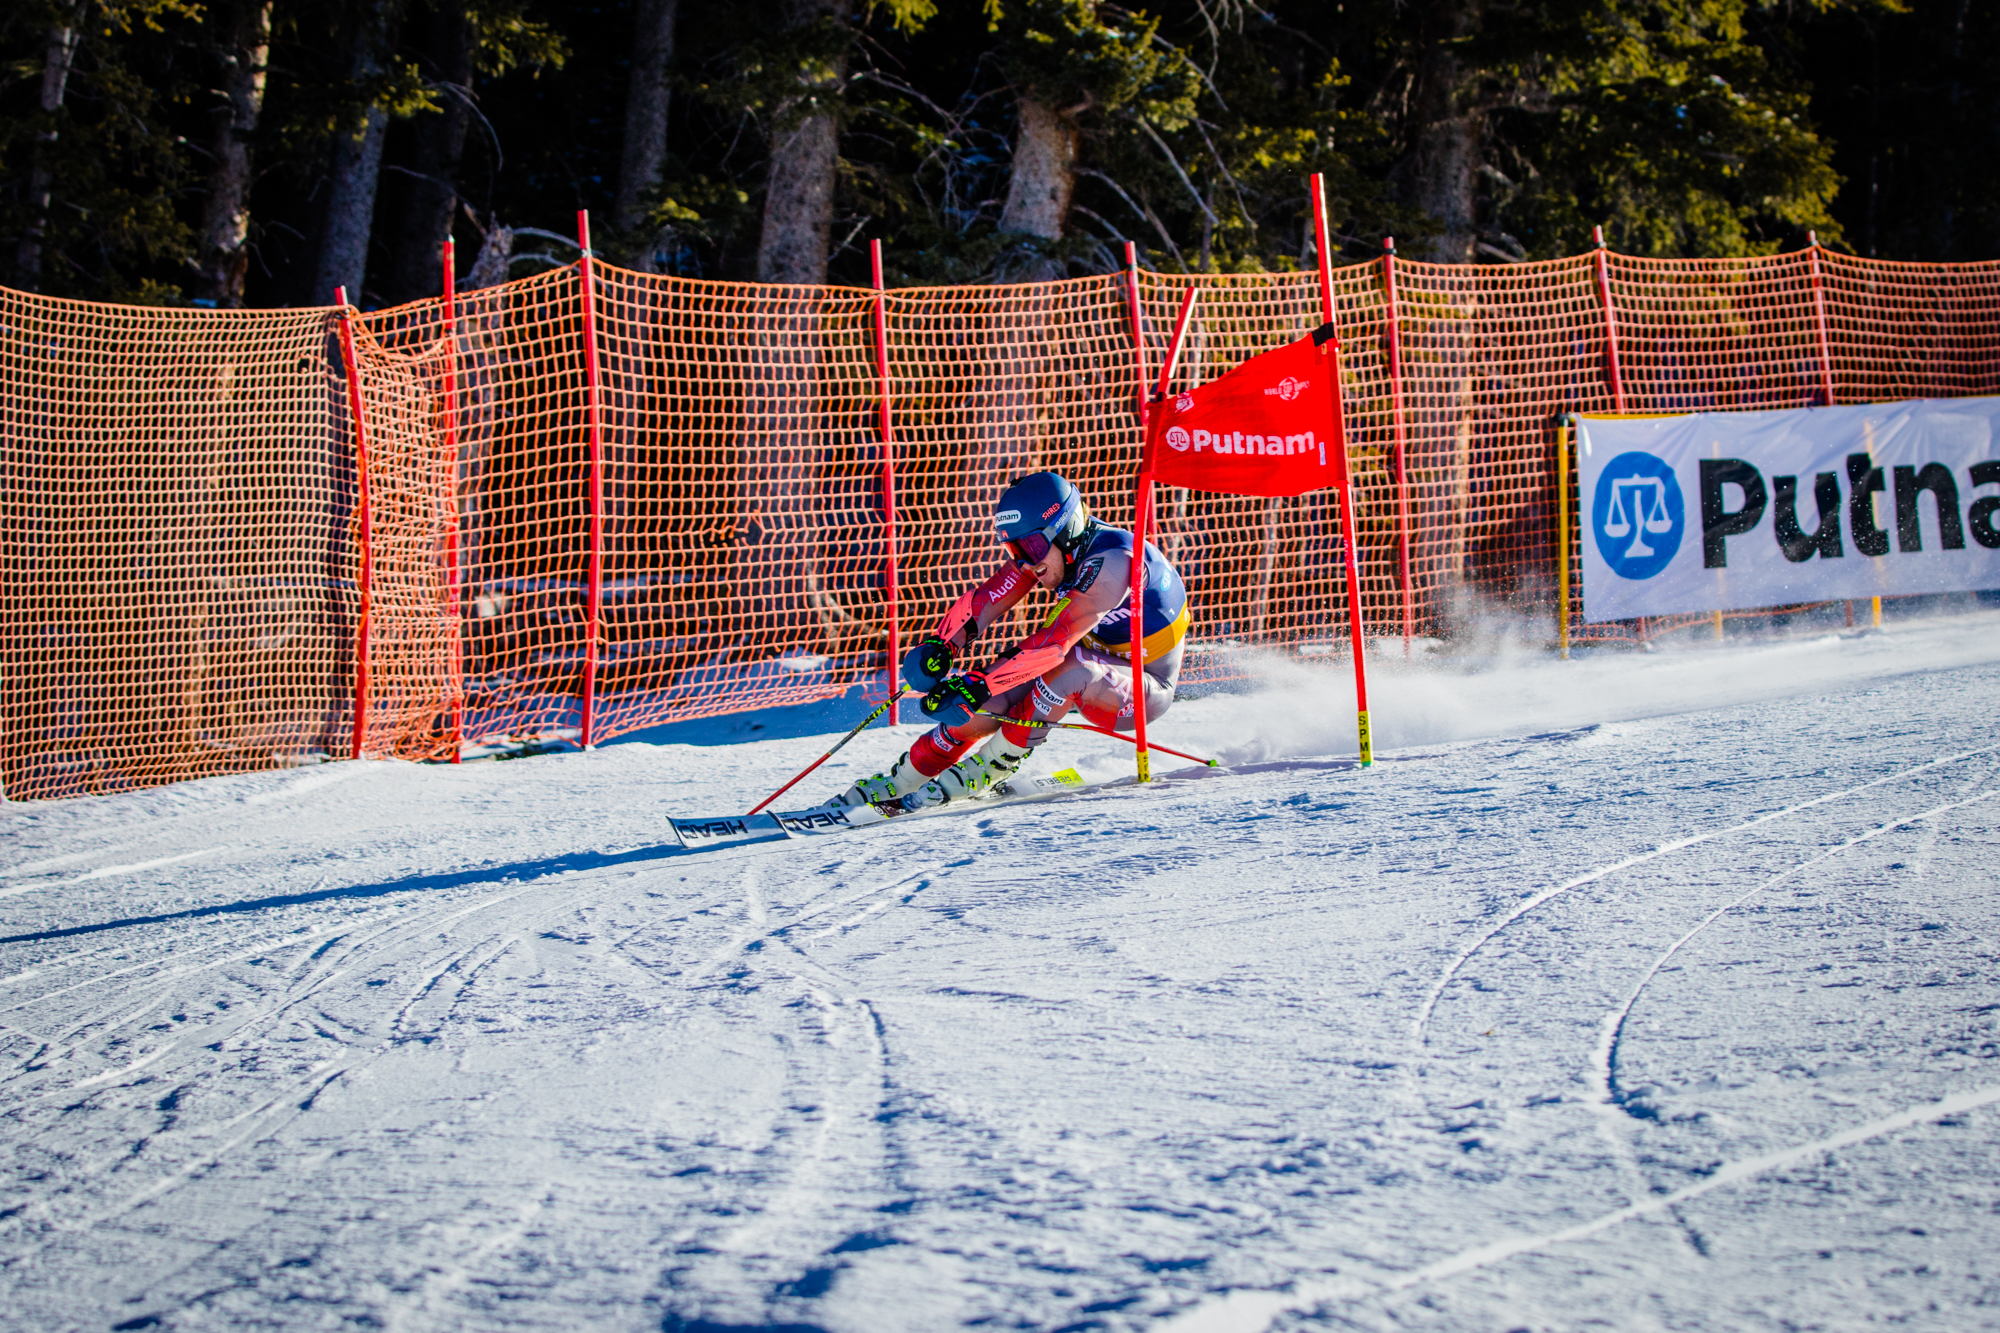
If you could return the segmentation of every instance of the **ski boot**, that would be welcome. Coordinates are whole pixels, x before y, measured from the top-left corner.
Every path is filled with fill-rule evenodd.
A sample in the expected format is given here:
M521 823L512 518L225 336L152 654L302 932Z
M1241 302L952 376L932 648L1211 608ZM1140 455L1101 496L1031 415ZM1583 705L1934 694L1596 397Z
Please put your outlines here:
M1033 748L1014 745L997 732L977 753L959 761L933 779L903 797L901 803L906 812L937 807L955 800L975 798L985 795L996 784L1013 775Z
M926 783L926 776L915 767L907 751L894 763L886 774L878 774L859 780L844 792L824 803L829 808L849 808L866 805L893 805Z

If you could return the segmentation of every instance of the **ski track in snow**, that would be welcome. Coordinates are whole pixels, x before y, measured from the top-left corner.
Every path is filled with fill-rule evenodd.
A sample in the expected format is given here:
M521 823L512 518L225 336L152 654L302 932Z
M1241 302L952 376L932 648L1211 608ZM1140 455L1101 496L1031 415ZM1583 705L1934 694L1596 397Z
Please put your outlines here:
M1484 930L1452 960L1425 995L1413 1025L1414 1040L1421 1047L1434 1009L1453 979L1476 952L1512 924L1547 903L1571 891L1602 880L1614 874L1699 845L1739 833L1924 772L1999 751L1998 744L1965 751L1802 802L1729 826L1691 835L1597 867L1577 877L1528 896L1500 920Z
M1701 1182L1600 1215L1579 1225L1534 1235L1515 1236L1477 1246L1401 1275L1387 1279L1300 1283L1287 1292L1237 1292L1169 1319L1165 1325L1178 1333L1262 1333L1281 1315L1410 1290L1475 1271L1515 1257L1594 1237L1630 1221L1672 1210L1703 1195L1844 1148L2000 1103L2000 1084L1952 1095L1808 1143L1720 1166Z
M1624 1003L1604 1017L1594 1061L1597 1087L1605 1104L1617 1103L1615 1067L1617 1047L1634 1005L1660 971L1682 948L1720 917L1780 884L1846 851L1914 823L1932 820L1940 815L1995 798L2000 790L1989 789L1967 798L1945 804L1883 824L1855 836L1760 883L1741 896L1713 910L1651 962Z
M1376 706L1379 743L1404 748L1370 775L1340 759L1338 682L1183 703L1161 736L1239 764L1042 805L690 856L662 843L664 813L744 806L825 747L816 737L701 750L643 745L454 769L375 763L227 778L116 797L9 807L0 856L0 1325L26 1327L787 1330L803 1333L920 1333L949 1328L1257 1331L1572 1328L1584 1317L1628 1329L1973 1327L1997 1298L1987 1256L2000 1250L2000 765L1987 703L2000 692L1999 616L1985 613L1879 636L1383 677ZM867 732L816 776L831 791L886 761L916 730ZM1119 743L1069 732L1049 757L1101 781L1130 763Z
M6 1238L8 1222L50 1219L50 1233L15 1252L33 1252L67 1233L85 1230L129 1213L218 1165L293 1109L306 1111L322 1089L355 1067L352 1061L336 1069L333 1061L319 1061L290 1076L279 1094L205 1132L204 1137L224 1136L221 1148L201 1152L160 1179L80 1218L60 1218L32 1207L0 1221L0 1239ZM237 1017L220 1041L210 1043L218 1052L245 1041L304 1004L354 966L369 959L368 947L388 938L392 943L522 897L528 889L454 910L439 910L412 922L393 922L353 943L343 954L324 962L327 946L315 950L292 969L299 979L267 1005ZM386 1042L361 1059L411 1037L403 1027L420 1001L434 991L442 978L479 950L447 950L433 957L430 971L415 991L407 995L390 1022ZM179 1042L170 1040L128 1064L32 1096L36 1102L66 1097L142 1071L172 1052ZM64 1035L67 1040L89 1026L116 1031L153 1011L166 999L163 991L150 996L124 1018L90 1017ZM31 1057L24 1072L46 1070L50 1059L74 1054L76 1046L55 1050L53 1042ZM176 971L176 975L197 972L270 949L258 948ZM100 1169L85 1172L86 1179L116 1175L120 1159L108 1159ZM47 1135L34 1135L14 1142L33 1145ZM465 971L467 981L477 967Z

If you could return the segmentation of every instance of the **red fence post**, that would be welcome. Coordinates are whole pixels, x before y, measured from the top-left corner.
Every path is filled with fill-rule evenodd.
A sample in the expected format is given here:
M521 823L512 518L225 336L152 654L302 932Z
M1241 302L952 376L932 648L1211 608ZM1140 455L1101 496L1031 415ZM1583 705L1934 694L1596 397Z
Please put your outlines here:
M340 308L340 336L353 424L356 481L358 614L356 632L351 758L363 758L367 727L372 583L372 521L366 432L350 310L344 285L336 291L336 303Z
M1822 386L1822 405L1830 406L1834 405L1834 392L1831 377L1830 342L1824 297L1819 245L1815 233L1808 231L1809 244L1808 251L1816 324Z
M451 688L453 764L460 763L463 746L464 672L462 587L459 525L456 375L458 351L455 320L455 246L449 235L443 242L442 257L443 326L446 350L443 373L443 446L449 465L447 499L449 526L445 537L447 622L450 627L453 659Z
M1594 267L1597 287L1606 327L1606 361L1615 413L1623 415L1626 411L1618 344L1618 329L1608 276L1607 250L1601 226L1594 228Z
M1341 380L1340 341L1336 335L1328 349L1335 438L1332 443L1336 459L1344 566L1349 606L1350 637L1357 694L1357 729L1360 764L1365 768L1372 765L1372 747L1365 665L1365 633L1362 624L1351 473L1348 462ZM1323 175L1315 173L1311 179L1323 324L1335 324L1330 255L1330 234L1325 211Z
M587 210L579 210L577 220L580 251L579 271L581 284L583 336L587 384L587 416L589 436L589 550L580 743L586 750L594 744L594 703L601 628L603 559L603 469L599 371L597 350L593 262Z
M900 662L898 541L890 378L886 332L886 294L880 239L869 242L874 290L874 331L879 400L879 423L882 453L882 492L885 517L888 656L884 695L895 693ZM887 724L893 728L898 722L897 708L887 713Z
M1593 228L1594 250L1594 272L1606 329L1606 367L1613 399L1614 413L1621 415L1627 413L1619 354L1617 321L1609 282L1607 249L1601 225ZM1637 618L1638 640L1643 643L1648 639L1648 617Z
M1398 509L1399 577L1405 661L1410 659L1413 621L1410 557L1411 534L1406 462L1406 416L1400 345L1398 298L1395 285L1395 254L1393 236L1384 239L1383 270L1388 309L1386 326L1387 358L1391 389L1394 451L1393 463Z

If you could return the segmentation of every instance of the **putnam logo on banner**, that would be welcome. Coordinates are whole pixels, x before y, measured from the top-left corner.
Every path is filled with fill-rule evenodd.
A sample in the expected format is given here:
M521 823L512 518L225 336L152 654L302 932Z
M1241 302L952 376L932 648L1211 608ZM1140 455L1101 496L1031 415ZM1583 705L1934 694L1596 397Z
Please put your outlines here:
M1990 397L1856 406L1642 418L1582 417L1577 430L1585 618L1594 621L1886 595L2000 590L2000 400Z
M1150 468L1159 484L1249 496L1286 498L1341 484L1343 470L1334 418L1331 380L1335 360L1309 336L1248 360L1217 379L1161 403L1153 437Z

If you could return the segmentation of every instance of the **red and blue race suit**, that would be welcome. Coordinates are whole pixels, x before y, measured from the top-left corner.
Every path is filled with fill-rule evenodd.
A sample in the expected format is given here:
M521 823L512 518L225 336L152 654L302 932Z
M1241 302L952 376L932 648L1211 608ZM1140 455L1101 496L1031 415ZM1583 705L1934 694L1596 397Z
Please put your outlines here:
M1097 523L1070 562L1055 605L1039 629L992 663L983 673L991 693L982 711L1010 719L1009 736L1019 744L1039 744L1047 724L1076 704L1095 724L1129 731L1135 725L1132 695L1130 605L1132 534ZM1143 600L1145 709L1149 724L1171 705L1188 621L1186 589L1178 573L1154 545L1146 543ZM956 602L935 631L960 654L1037 585L1033 574L1009 562Z

